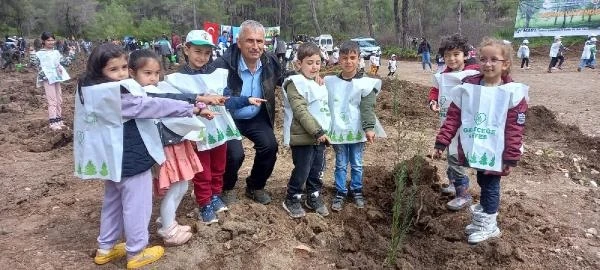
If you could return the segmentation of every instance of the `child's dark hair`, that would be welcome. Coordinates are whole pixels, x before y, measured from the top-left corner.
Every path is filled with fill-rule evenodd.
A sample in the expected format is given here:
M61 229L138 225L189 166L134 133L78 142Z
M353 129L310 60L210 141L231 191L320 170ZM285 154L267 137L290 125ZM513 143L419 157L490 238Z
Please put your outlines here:
M101 83L110 82L104 75L102 72L103 69L111 59L120 57L127 56L126 52L120 46L110 43L105 43L93 49L88 59L85 73L80 77L79 82L79 86L88 86Z
M41 34L41 40L43 45L44 41L48 40L49 38L56 39L54 35L50 32L48 32L46 31Z
M347 55L351 53L355 53L358 55L360 55L360 48L358 43L354 41L345 41L340 45L339 52L340 55Z
M129 55L128 66L129 68L135 72L140 68L144 66L150 59L154 59L159 65L160 67L161 63L161 62L158 55L154 52L150 50L146 49L142 49L144 50L138 50L134 51Z
M459 34L454 34L450 36L443 37L440 44L439 53L442 57L443 56L445 52L452 50L457 49L463 52L465 56L467 56L469 51L469 47L467 38L464 37Z
M316 44L312 42L305 42L307 43L303 43L298 47L297 54L297 58L300 62L301 61L305 58L315 55L318 55L320 58L321 52L321 51L317 44Z

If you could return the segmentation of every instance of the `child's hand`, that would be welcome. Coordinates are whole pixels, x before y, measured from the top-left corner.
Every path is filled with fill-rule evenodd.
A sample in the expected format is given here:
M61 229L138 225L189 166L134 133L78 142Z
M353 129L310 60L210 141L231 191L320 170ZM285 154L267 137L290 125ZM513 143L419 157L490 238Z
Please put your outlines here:
M317 74L315 78L315 82L319 85L321 86L324 85L324 80L321 76Z
M443 151L439 149L434 149L432 156L433 159L437 160L441 159L441 158Z
M205 118L206 119L211 120L217 115L219 115L219 113L214 112L208 109L209 108L203 108L199 113L200 116Z
M430 100L429 106L431 110L435 112L439 112L440 110L440 108L438 102L434 100L432 100L431 102Z
M251 97L249 98L248 99L249 103L256 106L260 106L262 103L263 102L268 102L266 101L268 100L259 98Z
M367 142L372 143L374 142L375 138L375 132L371 130L367 131L366 130L365 134L367 141Z
M198 101L211 105L224 105L225 101L229 98L227 97L226 97L218 95L209 95L207 96L197 96L196 101Z

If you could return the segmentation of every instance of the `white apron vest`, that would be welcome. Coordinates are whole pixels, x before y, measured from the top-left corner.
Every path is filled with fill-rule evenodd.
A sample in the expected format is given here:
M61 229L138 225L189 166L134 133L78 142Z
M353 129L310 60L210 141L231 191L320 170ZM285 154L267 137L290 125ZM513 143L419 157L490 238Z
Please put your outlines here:
M440 109L439 114L440 122L440 126L443 124L446 118L447 112L451 102L452 90L455 86L462 84L462 79L468 76L475 75L479 73L478 71L474 70L465 70L460 72L438 73L434 75L434 87L438 88L438 104ZM455 136L451 141L451 142L447 149L449 155L458 155L458 136Z
M43 72L48 80L49 84L52 84L58 82L62 82L70 79L70 77L66 70L60 63L62 56L57 50L41 50L35 53L40 62L40 67Z
M206 138L206 128L203 122L196 117L173 117L171 118L163 118L159 120L170 130L188 140L193 141L204 141ZM165 82L159 82L158 86L150 85L144 87L145 92L149 93L162 94L172 93L173 94L180 94L182 93L169 84Z
M468 163L469 167L484 170L502 172L502 155L504 151L505 131L508 110L518 105L524 98L528 101L528 86L520 83L509 83L504 85L493 87L488 87L470 84L466 84L457 86L452 97L452 101L461 109L461 120L462 124L459 132L461 145Z
M358 79L354 79L351 81L346 81L335 76L326 76L324 79L326 87L329 93L329 108L332 118L331 127L328 134L332 144L349 144L361 142L365 142L366 138L362 126L360 114L360 100L370 94L373 89L377 90L378 95L381 88L381 80L365 77ZM376 117L376 121L374 130L377 137L386 137L385 131Z
M129 91L138 95L145 95L140 86L130 82L122 81L100 84L81 88L84 103L83 105L77 94L75 100L74 125L74 154L75 176L84 179L104 179L121 182L123 149L123 123L128 120L121 117L121 96L120 87L122 83ZM151 119L135 119L139 131L145 145L153 159L160 164L165 160L164 154L157 129Z
M183 93L211 95L223 95L223 91L227 85L228 70L218 68L212 74L202 74L190 75L178 73L173 73L166 76L165 81L170 84ZM211 121L201 117L197 117L202 121L206 127L206 135L205 140L197 141L197 147L199 151L204 151L215 148L222 145L228 141L234 139L241 140L241 135L234 122L229 112L224 106L219 106L209 105L208 108L212 111L218 113Z
M331 125L331 115L328 102L328 92L325 85L320 86L314 81L306 79L303 75L294 75L287 78L286 81L291 80L294 84L299 94L307 100L308 110L315 119L319 123L327 134ZM282 89L284 97L284 105L283 140L285 146L288 146L290 141L290 131L293 120L293 112L287 96L286 91Z

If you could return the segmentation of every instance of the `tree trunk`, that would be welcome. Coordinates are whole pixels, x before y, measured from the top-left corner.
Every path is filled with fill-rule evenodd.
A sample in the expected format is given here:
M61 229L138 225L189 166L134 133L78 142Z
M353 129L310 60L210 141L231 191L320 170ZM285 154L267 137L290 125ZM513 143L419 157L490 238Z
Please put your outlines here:
M317 35L321 35L321 29L318 20L316 11L316 7L317 5L316 0L310 0L311 9L311 13L313 21L315 28L317 31Z
M402 43L400 43L404 46L408 45L408 39L407 41L408 31L408 18L409 4L409 0L402 0L402 8L401 13L402 19L401 17L402 31Z
M196 9L196 0L192 0L193 17L194 27L194 29L199 29L198 26L197 22Z
M399 1L400 0L394 0L393 3L394 24L395 35L395 39L397 43L401 46L404 46L404 43L401 37L404 33L404 32L401 28L400 20Z
M457 30L459 35L462 35L462 0L459 0L458 4L457 13Z
M364 4L367 21L369 32L370 37L374 38L375 37L373 27L373 19L370 4L370 0L364 0L363 2Z

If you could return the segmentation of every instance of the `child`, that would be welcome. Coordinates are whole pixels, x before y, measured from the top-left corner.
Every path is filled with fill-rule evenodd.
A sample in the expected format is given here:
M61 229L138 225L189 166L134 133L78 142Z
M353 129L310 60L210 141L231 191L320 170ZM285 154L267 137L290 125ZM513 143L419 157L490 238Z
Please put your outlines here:
M529 69L529 62L530 50L528 46L529 42L527 39L524 39L517 52L517 56L522 59L521 64L521 69L525 69L523 68Z
M437 73L441 73L445 68L445 64L443 55L438 52L435 57L436 57L437 71Z
M373 53L370 58L370 74L373 75L377 75L378 70L380 66L380 53L381 52L377 51Z
M146 97L140 84L118 82L128 77L127 55L119 46L108 43L95 48L90 55L85 72L80 79L76 97L74 127L74 149L75 175L84 179L96 178L105 179L105 191L100 220L100 232L97 239L99 246L94 259L95 264L104 264L127 255L127 268L138 268L158 260L164 253L164 249L160 246L145 248L148 243L148 227L152 209L152 179L150 169L155 163L162 163L165 159L157 129L152 119L167 117L190 117L199 112L195 106L186 102L168 99ZM124 233L126 243L116 244Z
M588 67L594 69L595 67L595 62L596 44L595 44L597 40L595 37L591 37L587 42L586 40L582 54L580 63L578 69L577 67L577 71L581 71L583 67Z
M32 65L38 67L36 83L36 87L43 85L48 104L49 124L51 130L59 130L65 127L62 117L62 97L61 82L69 80L70 77L63 65L70 65L71 59L67 57L63 57L61 53L55 49L55 38L53 34L48 32L43 32L41 36L42 48L33 55L30 60Z
M197 142L197 155L205 170L193 176L195 200L199 206L199 220L208 225L218 222L216 213L229 210L221 198L223 183L223 175L225 170L227 146L226 141L234 139L242 139L228 110L237 109L252 104L258 106L265 101L264 99L240 96L242 97L228 97L225 106L210 106L211 110L220 113L211 120L207 119L200 119L206 125L207 135L203 141ZM199 94L209 96L222 96L227 84L228 70L216 69L209 63L214 46L211 35L203 30L193 30L188 33L183 49L188 63L177 72L166 77L166 81L183 93Z
M431 110L439 113L440 121L440 125L445 122L447 110L450 104L451 90L455 86L460 84L463 78L471 75L478 74L479 65L475 64L471 65L465 65L465 59L468 54L469 48L466 38L456 34L451 36L443 38L440 45L439 54L443 55L446 67L442 72L434 75L434 80L435 86L431 88L429 95L429 105ZM463 208L471 203L472 198L468 191L469 187L469 180L464 168L459 165L458 160L458 138L454 137L448 149L448 154L447 158L448 166L446 173L449 181L448 187L442 189L442 193L452 195L456 195L455 198L447 203L447 208L455 211Z
M381 88L381 80L365 77L357 71L360 54L358 43L349 41L343 43L340 47L340 63L342 70L337 76L328 76L324 77L325 85L329 93L329 109L332 119L331 129L328 135L336 153L336 160L334 176L337 193L333 199L331 208L335 211L341 211L347 194L353 197L357 208L364 208L365 201L362 189L362 155L365 141L373 143L376 135L375 130L380 128L374 109L377 95ZM346 178L348 162L351 166L350 192L346 186Z
M192 237L191 227L179 225L175 219L177 209L188 188L188 180L192 179L196 173L202 172L203 168L200 161L196 155L192 143L182 137L191 132L204 132L204 124L195 118L185 118L182 122L181 118L174 118L158 122L159 132L164 149L166 160L161 164L154 182L157 195L163 197L160 207L160 222L161 226L158 230L158 234L163 238L165 245L172 246L184 244ZM150 50L137 50L130 53L129 66L129 75L149 93L162 93L164 86L158 87L159 79L162 74L159 56ZM205 103L198 103L201 110L200 115L210 118L214 115L206 107ZM186 99L186 94L166 94L170 97L180 96L175 99ZM194 95L187 95L193 102L197 99L208 102L205 97L198 98Z
M284 120L284 145L291 145L292 158L294 166L288 184L287 195L283 203L283 207L293 219L305 216L305 212L301 204L304 184L306 184L307 199L305 204L308 209L315 210L320 216L327 216L329 212L322 199L322 176L325 165L325 146L329 144L329 139L326 134L331 122L331 116L328 103L328 92L324 85L320 85L313 80L318 77L321 64L318 45L312 43L304 43L298 47L297 55L298 59L296 63L301 74L288 77L283 84L285 113Z
M558 61L558 55L562 44L561 40L562 36L554 36L554 41L551 46L550 50L549 55L551 58L549 66L547 72L551 74L553 68L554 70L556 65Z
M456 87L448 112L447 117L436 138L434 158L440 158L443 151L451 142L452 138L458 133L461 146L459 160L470 167L477 169L477 181L481 188L480 204L471 206L472 215L472 222L466 228L469 243L473 244L481 242L493 237L499 237L501 233L497 225L497 218L500 199L500 178L509 174L511 167L515 167L522 154L521 151L528 97L528 87L522 84L511 82L509 76L513 53L512 48L495 39L485 39L480 48L481 74L468 77L463 80L465 83Z
M388 68L389 72L387 76L390 77L390 76L394 76L395 72L397 68L396 54L392 54L390 60L388 60Z
M363 56L361 55L358 57L360 58L359 63L359 73L364 73L365 71L365 60ZM339 59L339 56L338 57Z

